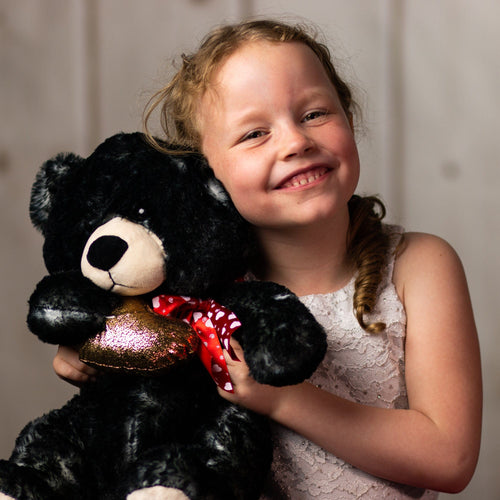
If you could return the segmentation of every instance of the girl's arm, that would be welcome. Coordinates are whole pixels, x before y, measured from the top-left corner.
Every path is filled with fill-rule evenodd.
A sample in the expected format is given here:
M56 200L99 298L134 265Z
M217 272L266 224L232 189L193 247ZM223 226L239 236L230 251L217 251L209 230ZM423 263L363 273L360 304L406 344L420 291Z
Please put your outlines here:
M406 379L409 402L409 410L384 409L367 406L341 399L308 383L281 388L257 384L249 376L245 364L226 359L236 389L234 395L220 392L226 398L261 413L290 428L355 466L371 474L404 484L450 492L460 491L468 484L475 469L479 451L482 407L482 389L479 347L465 275L459 259L451 247L441 239L428 235L412 233L406 235L406 246L395 263L394 282L405 307L407 316L406 365Z

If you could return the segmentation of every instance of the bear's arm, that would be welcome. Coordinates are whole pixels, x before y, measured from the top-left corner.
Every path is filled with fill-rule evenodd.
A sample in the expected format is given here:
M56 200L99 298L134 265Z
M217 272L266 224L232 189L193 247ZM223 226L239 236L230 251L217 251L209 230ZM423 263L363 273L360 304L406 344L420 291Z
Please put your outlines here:
M47 276L40 281L29 300L29 311L27 320L30 330L39 337L42 341L53 344L75 345L98 333L104 329L105 319L121 301L120 297L98 287L78 272L65 272Z
M252 376L256 381L277 386L289 385L299 383L310 377L323 358L326 351L326 334L310 312L291 291L284 287L270 282L240 282L223 291L216 297L219 302L234 312L242 324L233 335L241 344Z

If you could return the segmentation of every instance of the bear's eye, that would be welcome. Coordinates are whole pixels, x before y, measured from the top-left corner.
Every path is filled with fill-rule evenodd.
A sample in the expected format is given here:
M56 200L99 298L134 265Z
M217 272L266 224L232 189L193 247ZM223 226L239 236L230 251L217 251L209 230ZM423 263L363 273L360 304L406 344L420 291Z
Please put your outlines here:
M139 208L135 208L135 216L133 217L136 221L141 223L144 222L147 216L147 214L146 209L142 207L137 207Z

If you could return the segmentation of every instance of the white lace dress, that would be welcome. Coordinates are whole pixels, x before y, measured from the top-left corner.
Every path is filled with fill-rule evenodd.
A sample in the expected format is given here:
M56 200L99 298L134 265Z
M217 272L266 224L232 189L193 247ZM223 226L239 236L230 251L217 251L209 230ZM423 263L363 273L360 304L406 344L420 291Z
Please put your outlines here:
M346 287L333 293L305 296L301 299L327 331L328 350L324 360L309 381L314 384L341 397L367 405L386 408L409 408L404 377L404 351L406 315L392 282L394 259L393 255L389 260L381 287L377 307L369 319L386 322L387 328L382 334L370 334L361 329L353 313L352 303L354 288L354 278ZM260 499L320 500L383 499L436 499L438 493L393 483L367 474L331 454L297 434L281 426L274 424L275 450L270 480L266 492ZM389 227L393 250L400 239L401 228Z

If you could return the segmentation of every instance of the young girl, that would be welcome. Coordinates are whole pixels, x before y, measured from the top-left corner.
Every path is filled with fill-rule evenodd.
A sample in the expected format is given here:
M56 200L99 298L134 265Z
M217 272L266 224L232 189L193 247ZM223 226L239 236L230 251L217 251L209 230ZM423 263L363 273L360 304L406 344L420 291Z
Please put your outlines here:
M474 471L479 451L482 400L479 348L465 276L459 258L446 242L429 234L403 233L401 229L383 224L384 207L376 198L354 196L359 174L359 160L353 132L354 106L349 89L335 71L327 49L303 28L272 21L255 21L219 28L209 35L195 54L183 57L183 66L170 83L156 95L146 114L146 124L153 110L161 106L163 128L169 141L203 152L242 215L253 225L262 252L248 277L279 282L298 294L327 330L329 349L325 359L311 380L296 386L277 388L258 384L249 376L240 347L233 341L241 362L227 360L236 391L232 395L221 391L221 396L268 416L275 422L275 458L266 498L316 499L349 498L436 498L435 490L458 492L467 485ZM61 347L54 363L56 373L79 384L96 374L78 362L73 350Z

